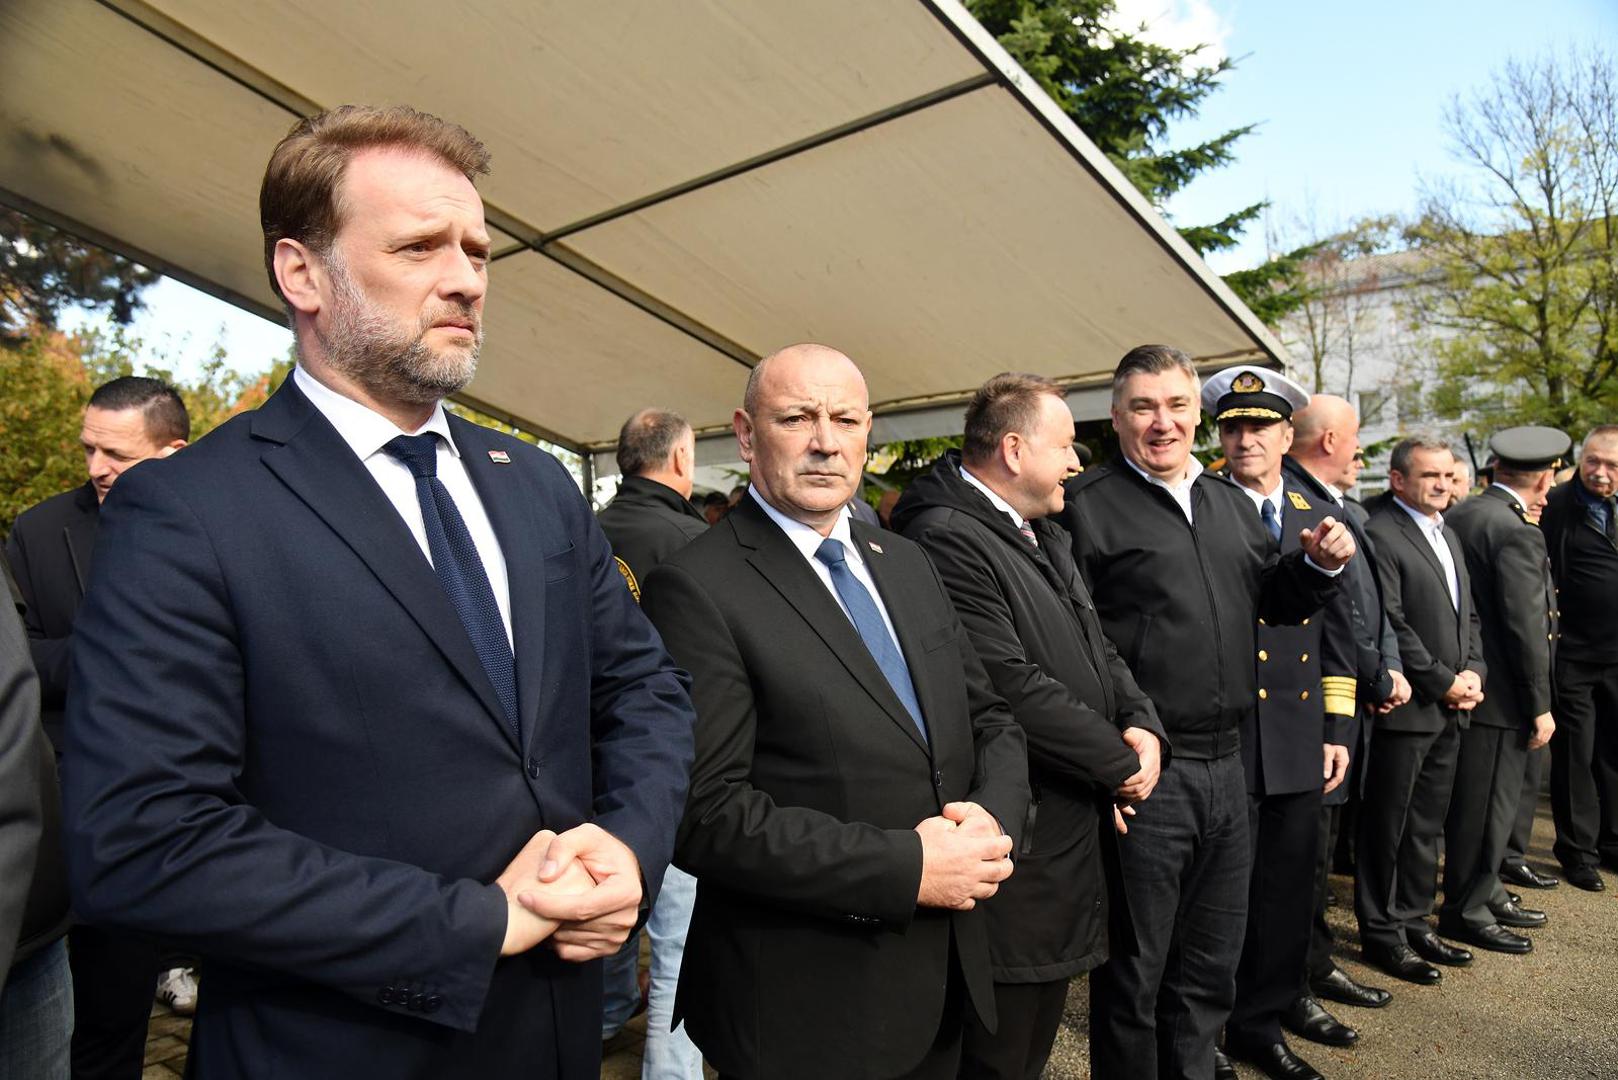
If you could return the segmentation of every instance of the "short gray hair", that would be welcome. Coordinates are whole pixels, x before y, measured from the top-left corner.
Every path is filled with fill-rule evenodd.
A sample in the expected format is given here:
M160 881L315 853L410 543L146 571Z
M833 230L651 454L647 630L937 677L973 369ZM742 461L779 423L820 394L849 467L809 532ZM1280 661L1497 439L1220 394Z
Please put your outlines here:
M1408 476L1412 454L1417 450L1442 450L1454 454L1447 441L1436 435L1430 434L1417 434L1403 439L1395 446L1390 457L1389 470L1398 472L1403 476Z
M685 419L674 412L652 408L644 408L631 416L622 427L618 439L616 460L621 474L625 476L641 475L664 467L677 443L691 428Z
M1165 345L1141 345L1130 350L1119 362L1114 373L1112 383L1112 401L1114 405L1121 404L1124 386L1134 374L1156 374L1175 369L1181 370L1197 385L1200 381L1195 366L1189 355L1180 349Z

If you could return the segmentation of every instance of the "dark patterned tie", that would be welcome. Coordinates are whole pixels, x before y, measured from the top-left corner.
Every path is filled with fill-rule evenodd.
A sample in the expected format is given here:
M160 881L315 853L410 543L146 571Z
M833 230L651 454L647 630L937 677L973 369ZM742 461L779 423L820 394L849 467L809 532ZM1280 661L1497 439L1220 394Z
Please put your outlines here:
M1028 543L1037 548L1039 546L1036 535L1029 522L1023 520L1017 527L1022 536L1026 539Z
M436 475L438 435L430 432L414 436L398 436L384 445L384 450L409 468L414 477L434 572L456 611L493 686L514 734L520 739L514 657L488 576L464 521L447 489Z
M845 606L858 633L894 691L913 719L925 743L927 732L908 668L871 595L846 565L846 551L839 540L828 538L818 547L815 557L828 567L835 590Z
M1281 523L1274 504L1266 498L1261 505L1261 517L1266 530L1273 541L1279 544L1281 537Z

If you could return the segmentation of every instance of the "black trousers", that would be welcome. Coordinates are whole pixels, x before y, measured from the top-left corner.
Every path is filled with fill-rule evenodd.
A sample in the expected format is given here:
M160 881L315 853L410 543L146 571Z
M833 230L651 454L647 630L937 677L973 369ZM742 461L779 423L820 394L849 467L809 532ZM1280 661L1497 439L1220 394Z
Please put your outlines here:
M1318 851L1322 793L1318 787L1308 792L1250 797L1249 810L1252 862L1246 934L1237 971L1235 1004L1226 1026L1227 1040L1263 1047L1281 1041L1280 1015L1303 992L1304 972L1309 946Z
M68 940L74 999L74 1027L71 1044L71 1069L73 1080L138 1080L142 1073L147 1028L162 951L157 944L121 931L111 931L81 924L70 929Z
M1589 664L1558 658L1555 715L1558 729L1552 740L1552 804L1556 825L1555 855L1564 867L1595 865L1600 861L1618 862L1618 665Z
M1326 912L1330 889L1329 879L1332 868L1345 805L1321 806L1318 817L1317 834L1318 842L1312 889L1313 907L1306 964L1306 975L1309 980L1321 979L1329 975L1335 966L1333 955L1335 936L1327 919Z
M1536 818L1544 777L1544 769L1549 751L1547 746L1528 751L1521 795L1519 799L1517 816L1510 835L1502 865L1524 865L1531 840L1533 826Z
M991 1034L981 1023L974 1010L968 1010L962 1046L959 1076L962 1080L1039 1080L1052 1049L1062 1018L1069 980L1027 984L995 983L994 990L999 1030Z
M1387 947L1408 942L1407 933L1425 927L1425 918L1431 914L1437 890L1438 846L1450 800L1460 741L1457 720L1452 713L1439 733L1416 733L1379 729L1375 736L1375 749L1370 756L1357 842L1355 907L1363 944Z
M1235 973L1245 933L1251 856L1244 773L1237 753L1213 761L1175 758L1150 798L1139 804L1120 843L1120 865L1140 948L1136 955L1115 956L1092 974L1090 1001L1091 1069L1095 1080L1206 1080L1212 1073L1215 1041L1235 999Z
M1497 922L1489 905L1505 899L1498 873L1517 815L1527 762L1527 732L1474 724L1461 734L1452 798L1445 823L1444 902L1439 914L1440 929L1479 928Z

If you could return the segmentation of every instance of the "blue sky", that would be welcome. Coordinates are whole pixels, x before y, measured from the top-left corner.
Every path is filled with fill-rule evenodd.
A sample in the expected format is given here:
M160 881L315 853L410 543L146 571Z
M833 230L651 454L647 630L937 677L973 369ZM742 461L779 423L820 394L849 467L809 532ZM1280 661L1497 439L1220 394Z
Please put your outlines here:
M1442 111L1452 95L1481 86L1504 61L1597 42L1618 50L1618 0L1364 0L1316 4L1272 0L1118 0L1122 25L1149 24L1149 35L1173 44L1207 43L1210 56L1230 55L1239 63L1196 117L1171 129L1170 142L1183 146L1250 122L1262 126L1237 146L1238 163L1198 178L1166 208L1180 224L1202 224L1261 199L1272 201L1269 226L1285 247L1307 238L1309 229L1330 231L1362 216L1415 211L1421 178L1455 173L1442 130ZM135 329L161 365L192 377L216 340L222 341L234 367L255 372L286 353L291 336L282 328L167 279L151 291ZM1255 227L1238 250L1212 258L1213 268L1222 273L1263 261L1266 229Z

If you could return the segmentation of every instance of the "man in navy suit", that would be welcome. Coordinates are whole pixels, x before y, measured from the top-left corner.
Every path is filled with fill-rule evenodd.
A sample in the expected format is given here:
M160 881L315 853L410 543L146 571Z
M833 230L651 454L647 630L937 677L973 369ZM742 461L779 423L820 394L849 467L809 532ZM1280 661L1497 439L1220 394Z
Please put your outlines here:
M193 1077L594 1077L599 1073L600 967L654 896L671 851L692 752L687 684L626 589L586 503L560 463L533 447L446 414L441 403L475 372L490 242L473 179L487 170L488 152L463 129L406 108L343 107L299 123L273 153L260 196L267 266L296 333L299 366L269 402L160 466L131 468L104 507L96 565L76 631L65 783L69 877L81 916L181 942L205 958L190 1064Z

